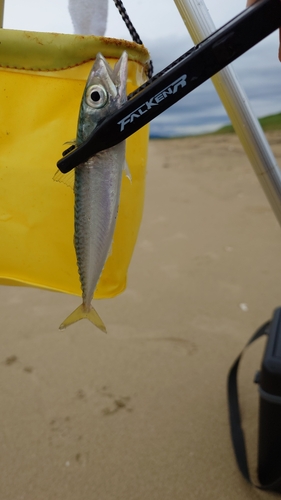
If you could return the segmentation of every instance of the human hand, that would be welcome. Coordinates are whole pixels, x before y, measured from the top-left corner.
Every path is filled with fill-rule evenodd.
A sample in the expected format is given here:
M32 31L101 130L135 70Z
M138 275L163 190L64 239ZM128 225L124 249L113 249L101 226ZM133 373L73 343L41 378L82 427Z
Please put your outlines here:
M279 34L279 49L278 56L281 63L281 29L280 27ZM256 0L247 0L247 7L248 7L253 4Z

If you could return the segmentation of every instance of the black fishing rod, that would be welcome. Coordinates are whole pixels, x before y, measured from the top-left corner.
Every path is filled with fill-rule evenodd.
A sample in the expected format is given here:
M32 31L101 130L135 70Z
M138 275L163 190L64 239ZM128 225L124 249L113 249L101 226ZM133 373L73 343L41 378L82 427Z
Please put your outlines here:
M66 149L65 156L58 161L57 165L61 172L66 173L81 163L85 162L91 157L101 151L114 146L127 138L229 64L281 26L281 0L259 0L254 4L243 11L238 15L175 61L140 87L128 97L128 101L117 111L101 123L91 134L87 140L77 147Z

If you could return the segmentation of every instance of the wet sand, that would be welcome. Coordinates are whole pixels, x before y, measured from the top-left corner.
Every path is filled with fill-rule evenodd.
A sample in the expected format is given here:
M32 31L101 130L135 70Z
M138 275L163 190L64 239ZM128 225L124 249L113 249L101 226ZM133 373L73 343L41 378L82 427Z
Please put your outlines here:
M226 397L226 377L232 363L256 328L271 317L274 308L281 305L281 231L239 142L235 135L225 135L150 142L145 209L140 234L129 272L127 290L117 298L99 302L96 307L107 327L109 334L105 336L86 322L80 322L64 332L58 332L59 323L80 303L76 297L27 288L0 287L1 348L0 365L0 500L132 500L241 499L272 498L271 494L258 492L244 482L236 467L230 441ZM245 353L239 377L243 418L253 479L255 474L258 416L258 393L252 379L260 364L265 341L260 341ZM281 132L275 132L268 135L278 161L281 166Z

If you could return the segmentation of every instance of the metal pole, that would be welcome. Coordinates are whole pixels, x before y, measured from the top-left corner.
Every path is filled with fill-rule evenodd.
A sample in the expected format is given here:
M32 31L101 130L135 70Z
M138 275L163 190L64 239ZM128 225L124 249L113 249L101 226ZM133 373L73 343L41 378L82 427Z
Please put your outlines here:
M240 85L231 66L228 66L211 79L223 104L256 174L261 185L281 226L281 174L277 163L261 127L257 119L253 113L247 97ZM215 26L203 0L174 0L175 3L192 38L196 45L215 31Z
M0 0L0 28L3 28L3 24L4 12L4 0Z

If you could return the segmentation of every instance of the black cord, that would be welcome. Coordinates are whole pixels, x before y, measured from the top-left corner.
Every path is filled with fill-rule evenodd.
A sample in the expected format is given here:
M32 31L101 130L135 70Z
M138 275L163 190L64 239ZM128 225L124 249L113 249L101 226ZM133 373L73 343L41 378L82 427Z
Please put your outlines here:
M134 42L138 44L143 45L143 43L132 23L123 4L122 0L113 0L122 18L125 23ZM148 70L148 76L149 80L152 77L153 73L153 65L152 60L150 60Z

